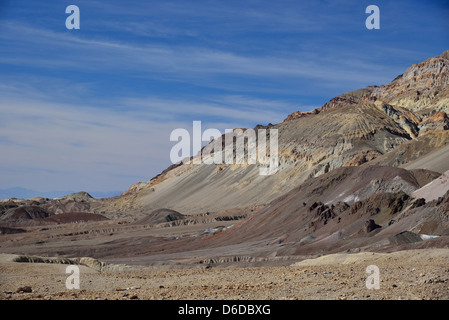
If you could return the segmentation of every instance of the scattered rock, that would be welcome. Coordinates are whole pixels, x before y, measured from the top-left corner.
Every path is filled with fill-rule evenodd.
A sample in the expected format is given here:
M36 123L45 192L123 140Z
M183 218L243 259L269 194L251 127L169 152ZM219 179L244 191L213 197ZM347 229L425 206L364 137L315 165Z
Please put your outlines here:
M405 244L412 243L420 241L422 241L422 238L417 234L409 231L406 231L399 233L394 236L389 238L388 240L389 240L391 244Z
M16 292L19 293L32 293L32 289L31 286L25 286L23 287L19 287Z
M407 201L408 200L410 199L410 196L403 192L399 192L397 195L397 196L390 200L390 202L388 206L391 210L390 214L395 214L399 212L404 208Z
M413 203L411 208L413 209L414 208L420 207L426 204L426 200L424 198L420 198L416 200Z
M381 228L381 226L376 224L374 220L371 219L367 221L366 220L363 230L365 233L369 233L376 229Z

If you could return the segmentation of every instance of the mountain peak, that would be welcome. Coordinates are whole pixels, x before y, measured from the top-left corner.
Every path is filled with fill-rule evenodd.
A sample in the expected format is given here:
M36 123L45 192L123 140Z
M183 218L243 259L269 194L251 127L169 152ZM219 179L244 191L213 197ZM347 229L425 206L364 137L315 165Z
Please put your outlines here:
M380 87L372 92L373 96L392 105L406 108L414 112L422 114L439 111L449 112L449 50L437 56L415 64L409 67L404 74L399 76L389 84Z
M436 58L440 58L444 59L449 60L449 50L444 51L442 54L441 54L437 56L436 57Z
M63 197L62 199L71 200L89 200L94 198L88 193L84 191L79 191L81 192L73 193L69 194Z
M304 112L296 111L287 116L284 122L304 117L309 115L318 114L338 107L370 102L380 101L396 107L409 109L411 111L418 112L423 115L433 112L444 112L449 113L449 49L437 56L412 65L402 74L397 76L393 81L388 84L379 86L369 86L365 88L352 91L345 93L333 98L322 106L311 111Z

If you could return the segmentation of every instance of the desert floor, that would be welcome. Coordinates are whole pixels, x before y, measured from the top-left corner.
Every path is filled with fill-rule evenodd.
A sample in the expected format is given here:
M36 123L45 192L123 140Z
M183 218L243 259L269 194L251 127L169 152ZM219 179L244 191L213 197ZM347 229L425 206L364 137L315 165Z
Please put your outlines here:
M328 255L283 266L241 266L237 263L225 266L199 266L193 267L171 266L150 267L146 266L123 266L100 272L95 269L79 265L79 289L68 289L65 282L73 273L66 273L67 264L13 262L14 254L0 254L0 299L5 300L37 299L50 300L66 299L87 300L168 299L187 299L191 300L218 299L269 299L273 300L286 299L380 300L385 299L449 299L449 249L421 249L386 253L375 253L367 252ZM366 282L374 276L366 270L372 264L379 268L379 289L368 289Z

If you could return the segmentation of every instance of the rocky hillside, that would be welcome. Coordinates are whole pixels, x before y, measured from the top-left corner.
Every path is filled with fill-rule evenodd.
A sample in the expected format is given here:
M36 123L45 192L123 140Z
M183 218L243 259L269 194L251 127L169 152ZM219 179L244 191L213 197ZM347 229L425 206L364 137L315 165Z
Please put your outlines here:
M408 68L404 74L400 75L388 85L373 88L369 98L381 100L392 105L405 108L415 113L422 121L436 112L443 111L447 113L449 110L449 94L447 89L449 84L449 51L446 51L440 55L415 64Z
M259 176L257 165L229 165L181 164L172 166L150 181L136 184L115 202L116 207L126 207L130 205L147 211L162 208L171 208L185 214L238 208L248 210L268 203L310 178L317 177L338 168L371 164L380 165L403 166L425 154L444 147L449 141L449 120L447 114L449 107L449 50L440 55L413 65L389 84L380 86L372 86L346 93L332 99L321 107L309 112L294 112L281 123L269 127L279 130L279 172L271 176ZM449 164L441 166L437 169L440 173L449 169Z
M205 247L222 246L265 240L265 244L279 244L275 255L302 255L326 251L326 253L348 250L387 250L391 247L401 245L412 247L421 245L423 240L435 238L434 242L439 241L447 243L449 234L449 190L448 186L435 197L428 197L428 189L440 183L441 177L423 187L424 181L418 182L420 173L407 171L403 169L387 167L361 166L337 169L320 177L311 179L272 202L263 209L226 231L207 239L201 244ZM447 180L446 174L443 179Z

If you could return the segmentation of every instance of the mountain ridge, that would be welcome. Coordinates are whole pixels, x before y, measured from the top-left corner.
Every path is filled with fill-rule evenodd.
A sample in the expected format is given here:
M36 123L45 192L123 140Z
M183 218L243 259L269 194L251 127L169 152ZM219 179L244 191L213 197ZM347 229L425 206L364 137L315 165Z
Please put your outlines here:
M319 108L306 112L297 111L287 116L283 122L269 127L279 130L279 173L272 177L261 178L256 176L255 166L242 165L222 166L191 165L182 164L172 165L150 181L138 182L122 195L136 198L137 205L150 210L168 206L176 202L175 209L184 212L206 211L214 206L223 209L230 209L224 203L236 203L235 207L260 205L265 204L254 198L271 200L311 177L315 177L340 167L368 164L377 158L387 159L386 154L404 144L419 145L435 136L439 137L433 147L438 149L449 142L446 132L449 127L447 113L449 106L449 92L448 88L449 70L449 50L439 55L413 65L387 85L373 86L348 92L334 98ZM160 195L168 192L173 187L174 199L164 199ZM211 197L214 191L221 188L223 196ZM231 196L238 189L246 197ZM406 164L407 160L403 158L400 162L393 163L394 166ZM432 110L428 107L430 103L435 103L437 108ZM232 180L239 181L237 188L232 187ZM195 196L202 187L205 191L199 196ZM208 203L199 207L197 203ZM239 174L243 179L236 180ZM192 196L191 202L185 200ZM271 183L277 187L270 188ZM251 189L259 190L251 193ZM424 138L430 133L429 139ZM376 165L382 165L378 160Z
M387 85L369 87L344 93L312 112L290 114L283 122L265 127L278 130L279 156L278 170L274 175L260 176L258 164L209 165L205 163L173 164L149 181L136 183L120 196L107 199L91 199L85 193L53 200L45 199L0 201L0 228L12 237L21 236L21 243L4 240L3 245L10 251L17 250L31 254L53 254L69 256L90 256L111 262L124 261L153 265L168 264L196 265L248 261L280 262L307 256L343 252L375 251L380 252L431 247L446 247L449 243L449 190L438 190L438 195L428 195L437 187L449 188L446 179L449 173L449 128L447 115L449 87L446 76L449 64L449 53L445 53L413 65ZM68 224L79 219L84 221L74 226ZM60 239L70 239L70 246ZM36 247L36 239L42 239Z

